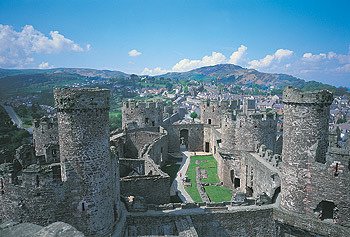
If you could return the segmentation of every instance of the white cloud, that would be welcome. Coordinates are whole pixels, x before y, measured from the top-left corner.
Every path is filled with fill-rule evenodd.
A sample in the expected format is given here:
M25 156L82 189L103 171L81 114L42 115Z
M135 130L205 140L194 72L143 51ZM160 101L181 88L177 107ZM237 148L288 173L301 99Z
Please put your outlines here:
M327 59L327 55L323 53L317 54L319 55L314 55L311 53L305 53L302 58L302 60L310 62L317 62L322 60ZM331 53L330 58L334 57L333 53L332 55Z
M39 64L38 68L39 66L39 69L49 69L54 67L48 64L50 63L46 62L41 62L43 63Z
M203 60L194 60L184 59L175 64L172 68L172 71L181 72L188 71L197 68L205 66L210 66L215 65L226 62L226 58L223 54L215 52L214 53L213 51L211 56L205 56L201 59Z
M164 74L168 72L168 70L164 69L160 68L162 67L157 67L153 69L150 69L146 67L141 73L141 75L151 75L151 76L155 75L159 75Z
M31 57L34 53L41 54L48 54L64 52L65 51L82 52L85 50L73 41L66 38L57 31L51 31L50 33L51 39L39 31L35 30L33 26L29 25L24 26L22 30L18 32L14 30L12 26L0 24L0 67L22 67L29 64L33 63L33 58Z
M350 64L346 64L340 67L338 67L337 66L336 71L341 72L350 72Z
M231 54L233 55L230 56L229 63L238 65L239 64L243 62L244 62L245 58L245 57L247 54L247 47L243 45L241 45L238 49L238 50Z
M129 56L134 57L141 55L143 53L136 51L138 50L134 49L128 52Z
M92 45L88 44L86 46L86 51L90 51L91 50L91 46Z
M282 59L289 57L293 54L293 51L285 49L279 49L272 55L266 55L263 59L257 60L253 60L249 62L250 67L258 69L259 68L264 68L269 67L274 64L276 63L280 63Z

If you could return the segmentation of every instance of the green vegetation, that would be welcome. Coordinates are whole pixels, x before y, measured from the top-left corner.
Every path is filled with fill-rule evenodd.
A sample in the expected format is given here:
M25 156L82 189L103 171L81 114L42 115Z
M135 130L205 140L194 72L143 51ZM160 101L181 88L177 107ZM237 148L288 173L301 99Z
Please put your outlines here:
M192 187L185 187L186 190L195 202L201 202L202 200L197 189L196 180L196 166L200 166L203 169L207 170L208 178L206 179L202 179L202 182L212 183L212 184L221 182L220 181L217 174L217 162L213 156L192 156L188 170L187 175L190 180ZM232 196L232 190L224 187L218 186L205 186L205 190L209 197L212 202L218 202L227 201L231 200ZM201 162L198 164L196 164L196 160L207 160L207 162Z
M170 176L170 184L172 184L172 183L176 177L178 171L180 167L180 165L178 164L167 164L161 168L162 171L166 173Z
M232 191L231 189L219 186L206 186L204 187L207 194L212 202L217 202L230 201L232 197Z
M220 183L220 181L217 174L217 167L213 168L202 168L206 170L207 170L208 178L206 179L202 179L202 182L210 183L212 184L216 183Z
M13 158L15 154L15 150L20 146L25 143L29 143L30 134L25 130L21 129L18 129L12 122L5 109L1 106L0 107L0 163L12 161Z
M208 177L207 179L202 179L202 182L213 183L219 183L220 181L217 174L217 162L213 156L191 156L190 164L188 168L187 175L190 180L192 187L185 187L186 190L195 202L201 202L202 200L197 189L196 180L196 166L199 166L207 171ZM219 186L207 186L210 187L215 187L213 188L209 188L211 193L208 193L209 198L214 202L218 202L226 200L230 200L232 195L230 190ZM198 164L196 164L196 160L207 160L207 162L201 162ZM223 194L222 198L219 197ZM230 197L227 196L231 195ZM210 197L213 196L213 200L212 197Z
M32 123L34 119L39 119L45 115L46 113L45 111L41 109L41 107L37 104L33 104L33 105L29 107L25 105L22 105L18 107L14 107L14 109L17 114L21 119L23 123L23 127L27 127L27 128L32 126Z
M192 119L193 122L194 120L194 119L198 117L197 113L196 112L192 112L190 115L190 116Z
M110 112L109 115L109 119L110 129L111 131L122 127L122 114L119 112Z
M340 117L339 119L338 117L336 124L340 124L348 122L346 120L346 119Z

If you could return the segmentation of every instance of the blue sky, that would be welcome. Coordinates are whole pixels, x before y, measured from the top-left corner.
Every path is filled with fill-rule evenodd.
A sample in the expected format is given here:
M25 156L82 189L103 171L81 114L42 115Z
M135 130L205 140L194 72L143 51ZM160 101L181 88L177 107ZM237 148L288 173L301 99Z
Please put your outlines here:
M339 86L350 86L350 1L250 1L218 0L206 1L160 0L126 1L32 0L22 1L10 0L0 2L0 68L31 68L76 67L118 70L128 73L156 75L169 71L185 71L198 67L223 63L231 63L265 72L286 73L303 79L320 81Z

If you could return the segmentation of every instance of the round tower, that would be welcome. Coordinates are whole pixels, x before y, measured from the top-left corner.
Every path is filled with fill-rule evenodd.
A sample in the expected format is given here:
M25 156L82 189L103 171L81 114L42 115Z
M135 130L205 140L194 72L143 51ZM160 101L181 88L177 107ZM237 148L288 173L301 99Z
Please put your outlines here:
M308 205L308 201L307 197L309 190L307 190L308 183L310 183L311 175L309 167L316 162L322 163L326 163L326 154L328 146L328 126L330 107L333 100L333 95L328 91L303 92L297 89L293 89L291 86L287 86L283 93L284 110L283 139L281 185L281 206L285 209L301 214L305 213Z
M66 192L67 208L71 213L66 213L70 218L70 223L89 236L99 236L111 233L114 223L118 220L119 212L119 192L116 172L110 152L109 143L109 90L94 88L54 88L55 107L57 111L62 180L64 181L67 188Z
M223 116L221 130L221 137L222 143L221 147L225 150L227 151L231 151L235 149L236 145L235 132L235 122L233 118L232 112L227 111Z
M255 152L259 149L260 145L264 144L269 150L275 151L276 135L276 130L277 126L274 114L259 113L255 113L250 115L242 114L237 115L236 126L236 150L239 150Z

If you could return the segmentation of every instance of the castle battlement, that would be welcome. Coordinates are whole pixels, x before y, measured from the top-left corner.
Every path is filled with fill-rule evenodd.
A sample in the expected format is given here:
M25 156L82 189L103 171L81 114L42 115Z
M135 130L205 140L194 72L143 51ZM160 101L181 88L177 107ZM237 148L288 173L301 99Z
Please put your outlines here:
M287 86L284 90L282 100L283 98L283 102L289 104L289 103L296 104L328 104L328 105L332 104L333 99L333 95L330 91L326 90L321 90L310 92L304 92L298 89L291 88L293 87L291 86Z
M162 101L160 100L153 102L155 101L150 101L144 102L146 101L140 101L131 100L127 101L123 101L123 108L126 109L134 109L138 108L142 109L147 108L158 108L163 109L164 106L163 105Z
M109 110L109 96L110 92L106 89L94 88L54 88L55 102L55 106L58 111L63 110L92 110L96 109Z

